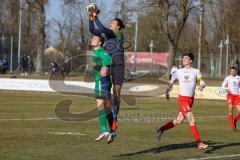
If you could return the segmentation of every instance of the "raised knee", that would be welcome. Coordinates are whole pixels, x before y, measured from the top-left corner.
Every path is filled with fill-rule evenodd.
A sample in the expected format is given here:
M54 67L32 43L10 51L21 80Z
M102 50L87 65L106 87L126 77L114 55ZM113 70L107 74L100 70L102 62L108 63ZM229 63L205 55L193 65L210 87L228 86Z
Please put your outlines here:
M178 125L181 125L182 123L182 121L177 121Z
M195 120L196 119L190 119L189 122L190 125L193 126L191 125L196 125Z
M190 119L190 122L189 120L190 125L195 125L195 119Z
M182 120L174 120L173 122L175 126L177 125L181 125L182 124Z

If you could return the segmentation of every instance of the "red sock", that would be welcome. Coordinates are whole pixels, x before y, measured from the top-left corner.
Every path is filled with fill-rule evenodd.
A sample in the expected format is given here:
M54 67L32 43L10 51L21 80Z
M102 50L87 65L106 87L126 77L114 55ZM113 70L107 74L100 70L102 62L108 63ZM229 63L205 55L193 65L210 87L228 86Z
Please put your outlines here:
M235 117L235 122L237 122L238 121L240 117L238 113Z
M194 138L197 142L200 142L201 141L200 138L197 128L194 124L193 126L190 126L191 131Z
M233 120L233 116L231 115L229 115L229 120L231 128L235 128Z
M174 127L173 120L170 121L163 126L162 125L161 130L162 132L166 130L170 129Z

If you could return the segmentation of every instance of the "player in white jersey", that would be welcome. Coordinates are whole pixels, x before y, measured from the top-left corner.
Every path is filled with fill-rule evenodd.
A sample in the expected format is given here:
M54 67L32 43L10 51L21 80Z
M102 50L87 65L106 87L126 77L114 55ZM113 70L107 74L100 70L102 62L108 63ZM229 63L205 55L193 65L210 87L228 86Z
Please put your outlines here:
M239 77L236 73L236 67L231 67L230 70L230 75L225 78L222 84L222 88L226 91L227 95L226 94L227 98L228 114L231 129L234 131L236 130L236 124L239 119L240 111L240 99L239 95L240 83L240 75ZM233 118L233 106L235 106L237 110L237 113L234 119Z
M201 91L205 88L205 83L202 79L202 76L199 70L194 68L191 68L191 64L194 58L193 54L192 53L188 53L183 55L183 68L176 70L176 71L172 76L168 89L166 91L166 97L168 101L169 99L169 92L174 83L174 82L178 80L180 87L180 91L178 99L179 107L180 110L178 115L177 118L172 120L168 122L164 125L160 127L157 131L159 138L160 140L160 138L163 133L163 132L176 126L181 124L185 118L187 118L190 124L190 128L191 132L197 143L198 148L200 149L204 149L208 147L208 145L204 144L201 140L195 123L195 119L191 109L194 100L195 90L197 82L201 83L200 84L197 88Z

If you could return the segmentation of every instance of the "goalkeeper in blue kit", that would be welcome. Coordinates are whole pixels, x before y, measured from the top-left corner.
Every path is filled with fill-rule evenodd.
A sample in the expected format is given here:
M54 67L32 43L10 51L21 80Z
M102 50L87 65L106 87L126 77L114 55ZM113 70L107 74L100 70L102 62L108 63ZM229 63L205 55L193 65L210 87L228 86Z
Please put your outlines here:
M123 86L125 67L124 54L124 50L122 45L124 40L123 33L120 31L125 28L125 25L124 25L122 20L118 18L113 19L111 23L111 27L107 28L102 24L98 18L99 10L95 4L91 3L92 4L89 4L87 8L89 13L89 31L94 35L100 36L104 38L105 42L104 43L104 49L106 49L106 52L111 56L112 60L112 64L110 65L111 69L110 70L110 74L112 78L113 88L113 120L113 130L116 131L118 127L117 118L120 106L120 99L122 84Z

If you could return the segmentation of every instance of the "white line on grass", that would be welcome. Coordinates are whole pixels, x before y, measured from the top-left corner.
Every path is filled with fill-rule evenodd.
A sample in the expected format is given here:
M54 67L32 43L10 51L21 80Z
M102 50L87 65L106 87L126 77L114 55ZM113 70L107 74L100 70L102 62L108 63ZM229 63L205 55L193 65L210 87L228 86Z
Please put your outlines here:
M46 118L36 118L24 119L27 121L35 121L48 120L56 120L60 118L52 117L48 117Z
M24 119L22 119L0 119L0 121L20 121Z
M0 117L6 118L7 117L18 117L16 116L8 116L0 115Z
M55 135L71 135L82 136L86 136L86 134L84 134L77 132L56 132L50 131L47 133Z
M239 157L240 157L240 154L235 154L233 155L229 155L219 156L211 157L199 158L187 159L190 160L202 160L215 159L226 158Z
M22 118L23 119L19 118L12 118L6 119L8 118L2 119L0 119L0 121L35 121L50 120L56 120L60 118L52 117L46 117L44 118L30 118L26 119Z
M57 120L60 118L54 117L40 117L38 118L0 118L0 122L3 121L36 121L51 120ZM197 119L212 119L223 118L227 118L227 116L204 116L202 117L194 117ZM168 119L170 118L158 118L155 120L163 120ZM67 118L70 120L79 120L76 118ZM138 118L139 117L134 117L133 119L132 117L132 121L136 121L134 120ZM123 121L127 118L119 118L120 120L122 119ZM127 121L129 121L128 119Z
M199 116L201 117L196 116L195 118L200 119L210 119L221 118L225 118L229 116Z

